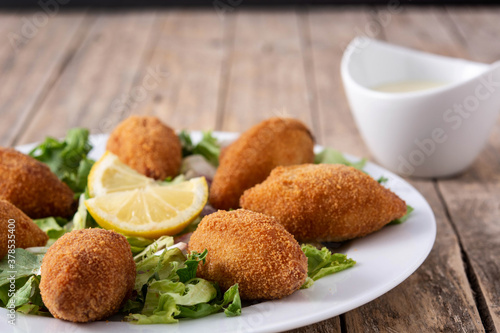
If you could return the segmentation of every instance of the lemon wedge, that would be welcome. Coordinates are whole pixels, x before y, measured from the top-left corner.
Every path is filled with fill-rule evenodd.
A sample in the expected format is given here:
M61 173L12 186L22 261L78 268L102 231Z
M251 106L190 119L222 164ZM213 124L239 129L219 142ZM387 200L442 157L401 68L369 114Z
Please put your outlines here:
M120 161L118 157L107 151L92 167L88 177L88 188L90 197L95 197L115 192L117 192L137 189L140 188L144 188L155 183L154 179L144 176Z
M208 187L204 177L194 178L188 181L172 184L155 181L138 173L124 164L114 155L108 152L93 166L89 176L89 193L91 198L85 201L85 205L92 216L101 227L115 230L129 236L139 236L149 238L155 238L165 235L174 235L181 231L198 216L208 200Z

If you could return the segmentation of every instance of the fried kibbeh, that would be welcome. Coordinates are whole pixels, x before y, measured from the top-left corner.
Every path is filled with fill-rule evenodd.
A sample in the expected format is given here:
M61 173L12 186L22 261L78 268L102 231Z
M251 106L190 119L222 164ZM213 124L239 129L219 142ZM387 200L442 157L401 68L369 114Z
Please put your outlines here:
M10 202L22 211L32 219L42 218L51 216L68 217L72 215L75 211L74 202L74 194L70 188L64 183L52 172L48 166L27 155L13 149L0 147L0 198Z
M66 234L57 240L48 250L42 261L40 290L43 302L54 317L74 322L88 322L105 318L117 312L122 304L132 294L136 273L136 266L133 259L130 246L125 237L113 231L95 228L79 230Z
M210 202L213 207L226 210L239 207L239 199L245 190L265 180L270 173L276 166L312 163L314 159L314 140L308 128L301 122L295 119L274 117L264 121L253 127L244 133L234 142L225 149L210 189Z
M169 177L174 177L178 175L181 166L182 158L182 147L179 139L172 129L160 121L157 117L149 116L131 116L123 121L114 129L109 138L107 144L107 150L118 156L121 161L145 176L160 180L164 180Z
M4 257L8 252L9 244L15 244L15 248L24 248L41 246L45 246L49 238L47 234L43 231L24 213L8 201L0 200L0 259ZM14 243L9 243L9 239L14 239ZM9 235L15 235L15 238L9 237Z
M276 217L279 222L298 240L303 242L312 241L331 241L338 242L364 236L380 229L388 223L405 215L407 210L405 202L395 194L368 175L352 167L338 164L307 164L298 166L277 167L264 182L246 191L239 201L243 208Z
M241 298L247 300L270 299L278 299L291 294L302 286L307 276L307 259L300 246L293 236L271 217L250 211L240 209L233 211L219 211L204 217L189 241L189 251L203 252L206 248L208 252L205 264L198 266L197 276L213 281L217 281L222 289L226 290L233 285L238 283Z

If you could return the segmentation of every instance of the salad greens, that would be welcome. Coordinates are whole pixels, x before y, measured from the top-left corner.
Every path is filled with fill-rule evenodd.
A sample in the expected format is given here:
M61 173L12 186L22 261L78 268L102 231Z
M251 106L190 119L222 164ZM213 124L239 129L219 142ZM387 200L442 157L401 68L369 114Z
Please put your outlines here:
M88 158L87 155L92 148L92 146L89 141L89 130L81 128L74 128L69 130L64 140L60 141L51 137L47 137L44 142L39 145L29 152L29 155L42 162L48 165L52 172L56 174L60 180L67 184L75 194L76 199L84 192L87 185L87 178L94 161Z
M220 147L216 138L213 136L211 131L204 131L203 136L201 141L195 145L194 145L190 135L184 130L180 132L179 137L182 147L182 153L183 157L185 157L196 154L201 155L210 163L215 166L218 166L219 163Z
M67 232L71 231L72 224L70 224L68 220L64 218L58 217L46 217L48 218L34 219L33 222L42 230L47 233L49 237L49 241L48 241L46 246L50 246L60 237Z
M350 166L362 171L368 159L364 158L357 162L352 162L347 159L341 152L331 148L324 148L323 150L315 155L314 164L322 164L320 163L328 164L342 164L348 166Z
M14 308L19 312L43 315L49 315L48 311L43 304L41 297L39 288L40 278L40 270L43 254L35 254L23 249L17 248L11 256L15 256L15 264L9 261L9 256L4 257L0 262L0 306L10 308ZM16 292L12 294L11 287L14 283ZM12 271L17 271L13 277Z
M180 318L199 318L222 311L229 317L241 315L242 306L237 283L223 293L216 283L195 277L198 265L206 263L207 249L201 253L193 252L186 257L179 248L173 247L165 250L158 254L158 251L173 244L173 238L165 236L155 241L148 240L137 237L127 237L129 243L135 248L136 274L133 297L125 302L120 311L126 315L124 320L138 324L176 323ZM0 307L14 307L19 312L48 316L50 315L41 298L39 286L41 277L40 270L43 254L35 253L22 249L16 249L14 255L16 259L14 267L6 257L0 261ZM342 254L333 254L326 248L319 250L311 245L303 245L302 249L308 258L308 278L302 288L307 288L320 278L346 269L353 266L356 262ZM11 282L16 285L15 294L9 292ZM17 270L15 280L11 281L11 270ZM45 222L48 226L56 222Z
M172 246L174 242L172 237L164 236L155 241L140 237L126 237L131 247L136 265L136 276L133 297L125 302L120 311L126 315L124 320L138 324L175 323L181 318L199 318L222 311L229 317L241 315L242 307L237 283L223 293L216 283L196 277L197 266L206 262L207 250L201 253L192 252L187 256L178 248ZM49 217L33 221L49 235L49 242L46 248L15 249L15 267L7 256L0 260L0 306L15 308L18 312L50 316L48 309L44 306L40 293L40 269L43 256L49 245L66 233L72 230L94 227L99 227L84 205L84 200L89 198L87 187L87 178L94 161L86 157L92 148L89 142L89 131L82 128L75 128L67 132L66 138L60 141L50 137L30 152L31 156L44 163L64 182L72 189L79 200L78 210L71 221L57 217ZM301 289L312 287L316 280L351 267L357 263L343 254L332 253L325 247L320 249L308 244L303 244L301 248L308 259L308 277ZM185 130L179 134L183 156L200 155L215 167L219 164L220 145L210 131L204 132L200 143L194 144L191 137ZM342 164L354 167L362 171L366 163L366 158L352 163L339 151L327 147L315 155L314 163ZM407 214L389 224L400 224L407 220L409 215L414 209L407 205ZM184 175L171 179L165 179L165 185L174 184L184 180ZM377 181L381 184L386 183L388 179L382 176ZM15 295L11 290L11 284L15 285ZM16 271L15 277L10 276L12 271Z
M407 206L407 211L405 215L398 219L396 219L390 222L388 225L391 225L400 224L404 222L408 219L410 215L413 211L414 209L412 206L408 205Z
M380 176L377 180L377 181L379 184L383 184L387 182L389 179L384 176Z
M122 311L129 312L125 320L139 324L176 323L181 318L200 318L223 310L227 316L237 316L241 314L241 303L237 284L222 294L217 284L196 277L196 271L199 264L205 262L207 251L200 253L193 252L186 258L178 248L173 248L162 252L159 256L153 253L145 256L137 264L137 274L135 288L137 295L135 299L127 301Z
M325 246L320 250L313 246L308 244L303 244L301 248L308 259L308 279L302 287L303 289L311 286L314 281L331 274L342 271L355 265L356 263L353 259L347 258L346 255L338 253L331 253Z

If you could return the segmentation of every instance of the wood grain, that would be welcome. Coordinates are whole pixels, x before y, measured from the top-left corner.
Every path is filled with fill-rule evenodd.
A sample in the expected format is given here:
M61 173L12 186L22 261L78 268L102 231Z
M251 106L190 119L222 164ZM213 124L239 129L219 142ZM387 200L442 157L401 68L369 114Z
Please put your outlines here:
M380 332L430 331L483 331L481 319L477 311L465 272L458 241L449 222L446 218L445 211L431 182L414 183L432 205L438 220L438 234L434 248L426 262L409 278L395 289L364 306L345 314L346 331L359 332L371 331ZM392 13L388 19L387 13L379 13L365 14L363 20L355 14L350 18L348 13L318 24L318 28L312 30L314 35L321 36L321 28L328 26L328 22L346 22L346 25L358 19L357 23L351 23L351 29L359 30L374 24L369 22L377 21L383 29L378 36L387 38L391 42L416 47L429 45L435 50L446 50L446 45L441 47L446 36L448 45L454 45L453 40L448 35L445 27L439 25L439 21L434 18L439 15L439 10L423 11L414 10L410 12ZM366 148L359 149L359 136L351 119L346 102L343 106L334 113L338 128L330 134L336 145L344 144L345 148L364 152ZM335 34L344 37L336 40L341 45L348 42L352 37L344 30L331 23L332 29L336 28L344 32ZM332 104L331 95L325 92L325 105ZM338 68L340 63L340 53L337 54L335 67ZM345 99L339 86L337 98ZM329 45L326 39L317 42L318 45ZM381 23L381 14L385 15L386 23ZM411 36L408 35L408 30L412 32ZM321 12L322 17L328 15ZM322 104L320 96L318 104ZM321 61L314 59L317 64ZM320 74L325 71L317 70ZM430 32L431 27L435 33Z
M470 267L470 275L476 290L476 300L482 315L483 322L487 330L491 332L500 330L500 282L498 278L500 274L500 225L497 220L500 213L499 199L500 195L500 118L498 120L486 148L469 170L462 175L453 179L439 181L439 187L465 252L465 258ZM500 49L490 43L492 37L500 35L500 26L491 24L498 21L500 10L493 8L486 10L473 11L467 9L449 10L451 16L457 27L458 32L462 35L463 44L474 60L491 63L500 59Z
M150 71L159 69L166 74L147 90L147 94L128 109L129 113L154 114L175 129L208 130L216 127L219 92L221 88L221 81L222 69L228 52L229 42L225 33L231 28L232 15L228 14L225 20L221 20L215 11L206 11L174 10L158 12L158 23L153 32L156 36L157 43L146 51L152 54L140 71L138 76L134 83L134 89L139 89L144 86L144 81Z
M0 34L7 37L10 33L14 37L12 45L7 38L0 48L0 108L1 115L0 130L0 145L8 146L13 144L17 135L26 131L25 124L37 108L39 103L46 95L65 66L65 61L71 57L73 50L80 39L80 34L85 32L80 28L85 16L84 12L59 15L49 18L46 23L31 30L29 34L22 33L34 14L30 12L22 12L18 15L10 14L0 16Z
M326 11L318 9L312 9L305 18L309 29L310 47L305 53L310 53L312 75L314 79L314 87L316 91L309 92L317 99L319 129L316 133L319 142L344 152L368 157L369 153L359 134L350 111L343 89L340 73L340 65L343 52L351 40L364 31L372 31L366 28L378 23L372 19L368 10L344 9L333 11Z
M275 116L292 116L303 120L308 126L312 125L311 114L309 108L306 83L301 52L301 43L298 30L298 20L296 12L292 10L268 11L237 11L234 37L234 46L231 55L227 93L227 100L224 104L223 113L222 130L239 131L244 130L260 121Z
M420 268L399 286L368 304L346 314L346 323L348 332L469 332L480 332L484 331L468 282L457 239L452 227L447 219L446 214L432 183L427 181L412 181L412 185L420 191L431 205L437 221L437 238L434 246L429 256Z
M263 120L273 116L294 116L304 121L312 128L313 118L308 101L308 92L306 82L306 74L302 57L304 50L301 39L304 32L299 30L304 27L299 23L298 14L293 11L280 11L274 12L253 11L236 13L235 39L234 48L231 52L229 74L228 99L222 118L223 130L236 131L243 131ZM341 332L339 317L335 317L291 332Z
M339 68L342 54L349 41L357 35L365 35L439 54L492 63L500 59L498 43L500 9L492 8L477 9L405 8L392 11L386 6L375 10L368 8L338 8L331 10L316 8L303 12L292 9L236 11L218 17L216 10L186 10L119 12L59 12L15 50L8 42L0 43L0 146L42 140L46 135L63 136L69 128L77 126L89 127L93 133L108 132L123 118L133 113L156 115L175 128L242 131L264 119L277 115L289 115L302 119L313 129L318 142L359 156L370 156L351 115L342 87ZM425 263L402 284L374 301L350 312L291 332L405 332L416 331L489 332L500 331L500 223L500 118L485 149L471 168L459 177L440 181L422 180L411 182L429 200L437 219L438 234L434 248ZM31 19L33 12L1 12L0 17L0 36L22 31L23 18Z
M144 53L155 19L155 12L140 12L92 13L95 17L84 40L76 51L74 56L63 72L38 110L26 131L19 139L19 143L33 142L42 139L47 135L62 137L69 128L78 126L90 128L93 133L107 132L112 128L110 124L113 118L113 113L118 111L113 107L130 89L137 72L139 64L143 62Z

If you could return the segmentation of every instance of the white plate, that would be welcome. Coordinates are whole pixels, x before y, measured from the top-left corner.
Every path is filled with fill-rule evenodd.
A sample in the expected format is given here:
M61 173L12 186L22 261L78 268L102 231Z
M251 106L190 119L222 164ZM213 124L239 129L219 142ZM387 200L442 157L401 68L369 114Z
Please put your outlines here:
M10 326L7 322L7 309L0 308L0 332L34 332L38 333L69 332L133 332L137 333L170 332L232 332L273 332L287 330L315 323L341 314L363 305L382 295L398 285L413 273L423 262L432 248L436 233L436 225L433 213L428 203L418 191L398 176L372 163L367 163L365 170L376 179L382 175L390 180L385 184L415 209L410 218L404 224L387 226L372 235L349 242L338 249L358 262L354 267L316 281L312 288L298 291L284 299L259 303L244 308L240 317L228 318L222 313L195 320L181 319L178 324L162 325L135 325L123 322L105 321L82 324L76 324L56 319L29 315L16 314L16 326ZM97 159L104 152L107 135L92 135L94 146L91 157ZM238 135L233 133L214 133L222 140L233 140ZM33 145L17 147L24 152L28 151ZM200 133L194 132L195 137L200 137Z

